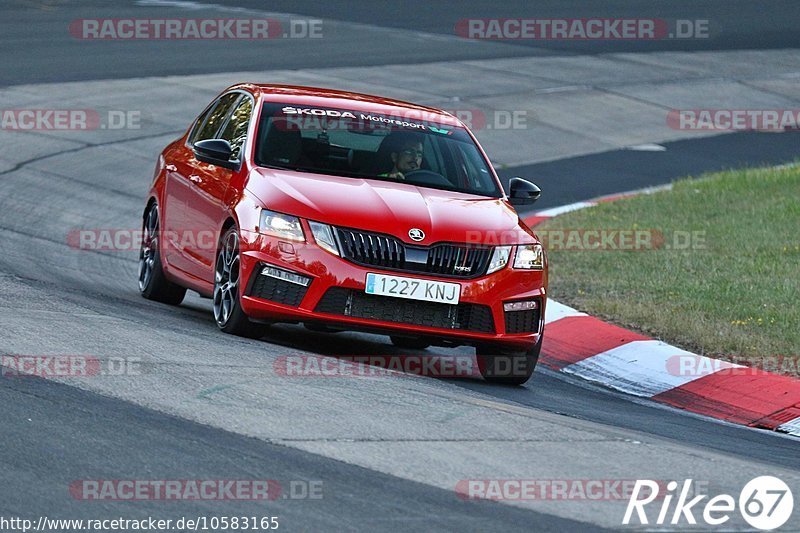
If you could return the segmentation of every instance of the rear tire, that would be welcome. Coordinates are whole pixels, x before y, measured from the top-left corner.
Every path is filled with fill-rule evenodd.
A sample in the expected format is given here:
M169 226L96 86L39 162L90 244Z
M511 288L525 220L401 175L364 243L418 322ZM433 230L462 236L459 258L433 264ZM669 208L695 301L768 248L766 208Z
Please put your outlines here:
M493 345L484 345L476 348L476 356L479 370L483 378L489 383L516 386L525 384L533 374L540 354L543 338L541 334L538 341L528 352L518 352L508 351Z
M183 301L187 289L172 282L165 277L161 260L159 231L160 224L157 204L153 203L143 220L143 229L142 242L140 246L139 263L139 289L142 296L147 299L173 305L178 305Z
M224 333L250 338L259 338L265 335L268 325L252 322L242 310L240 300L241 276L238 229L233 226L226 231L221 240L215 263L215 271L213 297L213 312L216 324Z
M420 338L414 338L398 336L390 336L391 341L394 346L401 348L408 349L423 350L429 347L431 344L424 339Z

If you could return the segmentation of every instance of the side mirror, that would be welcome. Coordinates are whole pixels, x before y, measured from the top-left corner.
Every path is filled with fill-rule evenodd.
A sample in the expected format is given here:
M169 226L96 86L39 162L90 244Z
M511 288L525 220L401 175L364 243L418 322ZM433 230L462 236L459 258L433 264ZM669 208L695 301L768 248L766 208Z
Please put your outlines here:
M238 165L231 161L232 152L232 148L229 142L223 139L208 139L196 142L193 147L193 151L196 159L200 161L212 164L229 169L233 169Z
M513 205L526 205L531 204L538 200L541 194L541 189L533 183L524 179L517 177L512 177L509 182L509 202Z

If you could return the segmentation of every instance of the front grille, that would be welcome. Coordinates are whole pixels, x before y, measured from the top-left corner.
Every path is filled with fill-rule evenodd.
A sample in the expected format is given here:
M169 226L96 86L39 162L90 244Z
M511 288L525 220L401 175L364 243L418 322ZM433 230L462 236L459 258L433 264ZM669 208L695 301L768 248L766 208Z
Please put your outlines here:
M516 311L505 311L505 325L506 333L514 334L515 333L534 333L538 332L539 328L540 313L539 308L535 309Z
M361 291L337 287L328 290L316 306L315 312L355 317L444 329L464 330L485 333L495 333L495 328L491 310L488 306L476 304L462 303L457 305L401 299L367 294Z
M281 304L296 307L300 305L307 291L308 287L260 274L260 268L257 268L252 276L251 282L246 294L254 297L272 301Z
M461 278L475 278L485 274L491 257L492 249L487 247L472 246L464 244L444 243L435 244L429 247L409 245L392 236L349 229L336 228L343 258L363 266L375 266L383 269Z

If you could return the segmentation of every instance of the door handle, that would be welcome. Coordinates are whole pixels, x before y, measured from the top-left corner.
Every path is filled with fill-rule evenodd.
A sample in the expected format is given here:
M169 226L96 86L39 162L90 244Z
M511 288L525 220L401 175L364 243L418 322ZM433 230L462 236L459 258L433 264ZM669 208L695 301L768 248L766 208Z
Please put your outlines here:
M173 172L177 171L177 167L175 165L171 164L168 164L164 166L167 171Z
M189 178L193 183L198 183L196 184L202 183L202 179L198 176L196 175L190 175Z

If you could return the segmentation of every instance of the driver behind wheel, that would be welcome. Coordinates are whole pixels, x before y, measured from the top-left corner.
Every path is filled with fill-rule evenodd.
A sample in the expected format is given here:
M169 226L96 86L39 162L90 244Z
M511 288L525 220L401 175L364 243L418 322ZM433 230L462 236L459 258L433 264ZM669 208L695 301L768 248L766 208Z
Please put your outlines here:
M394 167L389 171L378 175L380 176L398 180L405 180L405 174L421 169L423 157L423 146L421 138L416 134L409 132L392 132L387 139L390 144L390 156Z

